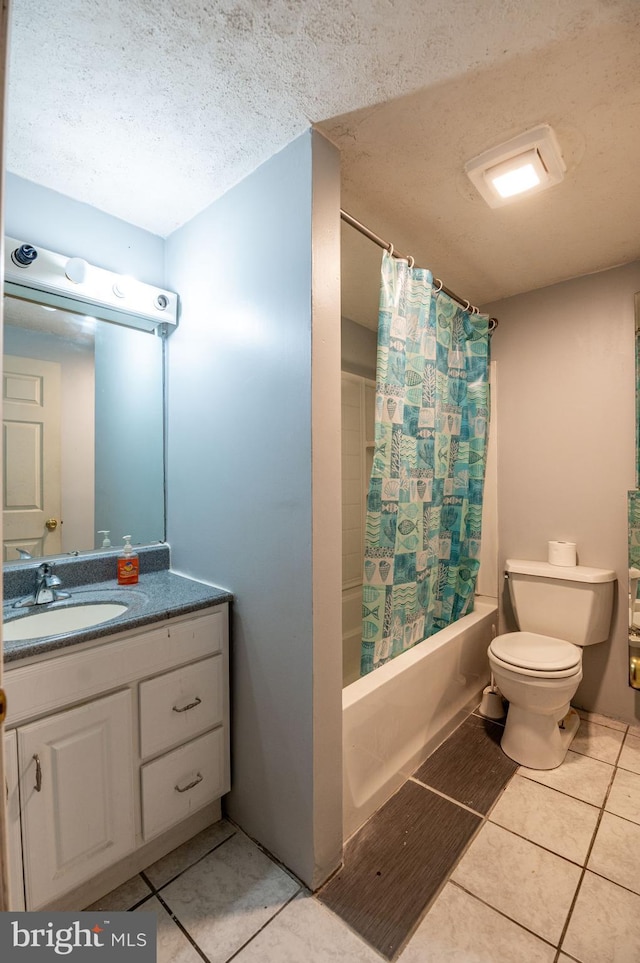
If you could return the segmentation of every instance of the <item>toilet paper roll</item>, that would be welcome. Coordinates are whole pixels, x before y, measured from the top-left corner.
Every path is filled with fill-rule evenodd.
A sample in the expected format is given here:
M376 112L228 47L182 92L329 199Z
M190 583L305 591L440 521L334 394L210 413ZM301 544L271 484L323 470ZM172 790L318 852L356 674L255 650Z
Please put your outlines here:
M548 541L548 562L554 565L569 567L576 566L577 560L576 543L556 540L558 541Z

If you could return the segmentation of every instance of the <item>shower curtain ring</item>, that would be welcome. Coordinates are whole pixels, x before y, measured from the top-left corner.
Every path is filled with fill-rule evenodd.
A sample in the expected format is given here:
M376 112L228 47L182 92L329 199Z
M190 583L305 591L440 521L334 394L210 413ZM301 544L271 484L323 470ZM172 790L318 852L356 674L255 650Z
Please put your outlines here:
M387 249L390 256L393 257L394 255L394 247L393 243L390 242L389 245L388 249Z
M466 302L464 306L463 306L465 311L469 311L471 307L471 305L469 301L467 299Z
M408 265L410 270L414 267L415 261L413 257L412 256L408 256Z
M437 281L438 286L435 290L436 293L438 293L443 290L442 289L443 287L443 283L440 279L436 278L435 279L436 283Z

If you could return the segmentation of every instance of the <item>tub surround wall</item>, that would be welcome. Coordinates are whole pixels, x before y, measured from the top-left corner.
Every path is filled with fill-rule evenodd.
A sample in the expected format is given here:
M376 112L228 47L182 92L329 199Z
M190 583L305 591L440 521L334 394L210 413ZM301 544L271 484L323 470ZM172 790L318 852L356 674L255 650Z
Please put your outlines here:
M500 441L498 460L499 520L499 563L501 570L507 557L546 559L548 539L577 541L580 564L614 569L619 577L610 641L583 651L584 678L574 699L575 705L634 723L640 718L640 702L628 685L627 576L627 491L635 487L635 412L634 293L640 289L640 262L555 285L484 306L501 321L492 343L492 357L496 360L500 379L498 406ZM504 616L502 629L515 627Z
M337 151L316 132L307 131L167 240L167 284L182 293L181 325L169 341L168 518L174 568L182 573L228 587L235 595L232 635L233 777L227 810L238 823L313 888L339 866L341 855L341 720L340 571L340 483L339 172Z
M346 317L342 317L341 328L341 370L376 381L377 352L377 335L375 331L357 323Z

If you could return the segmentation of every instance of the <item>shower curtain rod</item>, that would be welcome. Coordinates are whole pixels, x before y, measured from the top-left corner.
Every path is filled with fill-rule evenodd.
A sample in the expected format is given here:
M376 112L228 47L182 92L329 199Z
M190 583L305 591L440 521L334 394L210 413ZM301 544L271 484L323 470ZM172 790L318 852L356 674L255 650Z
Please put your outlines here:
M386 250L393 256L399 259L408 260L412 268L415 260L411 257L401 255L395 251L393 244L384 240L343 209L340 212L341 219L380 247ZM441 290L451 298L467 310L471 310L475 313L479 313L478 308L471 305L469 301L458 296L444 285L438 278L433 278L439 286L438 290ZM494 331L498 325L498 319L492 317L489 320L489 332Z

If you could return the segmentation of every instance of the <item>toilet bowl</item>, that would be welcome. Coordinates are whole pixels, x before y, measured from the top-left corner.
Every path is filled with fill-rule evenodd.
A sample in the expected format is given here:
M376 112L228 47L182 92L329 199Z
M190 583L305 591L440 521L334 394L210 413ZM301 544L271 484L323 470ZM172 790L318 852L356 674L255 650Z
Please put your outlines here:
M497 636L488 648L489 664L496 683L509 705L501 747L506 754L521 765L534 769L551 769L561 765L580 723L579 715L569 705L582 679L582 647L605 641L608 635L612 614L614 571L578 566L567 567L527 560L506 560L506 575L514 613L519 630Z
M532 769L551 769L560 765L579 724L579 716L572 714L563 726L559 725L570 711L570 702L582 678L582 654L579 648L566 641L525 632L515 632L496 637L488 649L490 667L498 687L510 704L501 745L504 752L520 764Z

